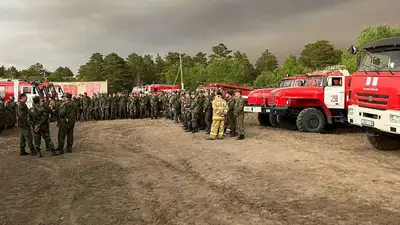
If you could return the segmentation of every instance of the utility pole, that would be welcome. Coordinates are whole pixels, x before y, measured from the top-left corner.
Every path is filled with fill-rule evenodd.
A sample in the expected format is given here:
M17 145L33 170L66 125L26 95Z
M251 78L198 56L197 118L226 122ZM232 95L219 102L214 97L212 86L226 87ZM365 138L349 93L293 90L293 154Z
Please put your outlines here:
M180 68L181 82L181 86L182 90L184 90L184 86L183 73L182 58L182 54L179 55L180 59Z

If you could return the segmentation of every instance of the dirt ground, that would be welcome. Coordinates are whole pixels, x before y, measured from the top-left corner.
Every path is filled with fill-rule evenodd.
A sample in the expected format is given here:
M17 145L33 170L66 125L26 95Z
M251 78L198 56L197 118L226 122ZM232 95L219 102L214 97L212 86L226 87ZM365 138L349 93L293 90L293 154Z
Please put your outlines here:
M231 138L215 141L206 141L204 133L193 134L183 132L180 126L166 120L130 120L77 123L74 153L51 158L47 151L44 158L18 156L18 130L8 130L0 139L0 224L26 225L31 224L78 224L82 225L153 224L213 224L217 225L252 224L317 224L400 224L400 152L379 152L372 149L362 133L308 134L258 126L254 116L246 116L246 140L240 141ZM55 142L56 128L52 125L52 135Z

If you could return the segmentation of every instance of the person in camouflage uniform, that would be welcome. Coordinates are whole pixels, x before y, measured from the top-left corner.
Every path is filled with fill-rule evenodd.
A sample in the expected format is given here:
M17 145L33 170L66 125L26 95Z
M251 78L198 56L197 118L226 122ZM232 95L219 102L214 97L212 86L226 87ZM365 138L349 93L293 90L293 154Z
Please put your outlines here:
M204 114L203 110L205 99L205 95L203 90L200 90L198 95L199 103L198 102L199 106L198 120L197 122L200 130L204 130L205 128L205 112Z
M15 126L16 122L16 107L17 107L14 96L11 96L8 102L7 102L5 106L7 111L8 111L8 120L7 127L9 127L10 128Z
M213 100L211 95L207 92L205 92L205 97L203 106L204 120L206 126L205 129L206 134L209 134L210 132L212 120L212 100Z
M105 121L106 120L110 120L110 108L111 100L109 94L104 94L104 106L103 111Z
M49 105L49 101L45 101L47 100L45 98L41 98L43 99L40 99L40 104L44 111L49 117L45 123L44 124L43 129L45 133L50 133L50 121L51 113L52 113L51 109ZM54 146L52 142L45 142L46 146L46 151L51 151L51 149L54 149ZM46 129L48 130L45 130Z
M242 91L238 90L236 91L235 92L235 96L234 113L236 124L236 129L235 129L238 133L239 135L237 139L238 140L242 140L245 138L244 133L244 109L245 103L242 97L241 92Z
M100 120L104 120L105 118L105 98L104 93L101 93L99 97L99 114Z
M146 95L142 93L141 92L140 105L140 118L142 118L142 119L146 117L147 115L146 116L147 110L147 103L148 99Z
M86 92L85 92L82 98L82 121L88 121L90 118L90 110L91 100L89 96L88 97Z
M228 108L227 123L229 124L227 124L229 128L231 133L229 134L232 136L236 136L236 118L234 114L234 111L235 99L232 95L234 94L230 91L229 90L227 97L229 98L227 104L228 104Z
M165 118L169 118L170 114L170 109L169 98L168 94L165 94L162 99L163 105L164 105L164 109L163 114Z
M117 94L113 93L111 99L111 119L113 119L113 120L117 119L118 112L117 108L118 110L118 102L119 100Z
M57 111L58 103L57 99L56 99L52 97L50 97L49 108L50 106L51 112L51 118L50 120L51 122L56 121L57 115Z
M184 109L185 117L184 126L184 130L190 132L188 131L192 131L191 114L190 108L191 108L192 101L190 95L190 93L186 93L184 103Z
M134 118L133 113L133 96L129 96L128 98L127 105L128 114L128 118L132 119Z
M120 96L118 104L119 108L119 119L125 119L127 118L126 114L127 110L126 106L127 102L127 98L125 94L121 94L121 96Z
M179 123L180 120L178 119L180 118L181 106L180 97L178 93L176 92L174 92L173 95L173 100L172 109L174 113L174 121L175 123Z
M200 110L201 106L201 102L199 94L195 92L192 92L191 97L192 98L190 108L191 117L192 133L195 133L199 131L199 125L198 123Z
M151 108L150 113L151 119L157 119L158 115L158 104L159 100L157 95L156 93L152 93L150 97L150 106Z
M184 121L186 120L185 117L185 106L184 108L185 100L185 94L183 91L180 95L180 100L179 98L180 104L180 121L182 125L183 127L184 125Z
M67 139L67 144L66 148L67 152L71 153L72 151L73 144L74 140L74 130L76 119L77 108L76 106L71 100L72 95L70 93L66 93L63 97L63 102L60 106L58 114L59 114L58 127L59 127L58 136L58 146L57 150L62 154L64 153L64 149L65 139Z
M20 135L19 148L20 146L20 154L21 156L25 155L29 155L26 151L26 144L27 144L30 150L32 156L38 155L34 148L32 134L29 123L28 122L28 116L29 110L26 104L27 98L26 94L21 94L19 98L20 98L20 102L18 103L16 111L17 121L17 126L19 127Z
M54 146L52 141L50 137L48 125L49 114L48 113L40 104L40 97L36 96L31 100L33 100L33 104L31 108L29 109L28 118L28 123L31 125L33 133L34 146L35 152L31 155L42 157L41 148L40 150L41 142L42 137L47 145L45 146L49 146L51 153L52 151L52 156L53 156L57 155L54 149Z

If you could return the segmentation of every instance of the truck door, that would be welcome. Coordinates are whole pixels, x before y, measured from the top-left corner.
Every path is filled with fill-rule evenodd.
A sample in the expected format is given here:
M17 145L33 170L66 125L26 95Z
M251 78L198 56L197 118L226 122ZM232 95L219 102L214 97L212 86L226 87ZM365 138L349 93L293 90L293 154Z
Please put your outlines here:
M344 109L345 107L345 97L346 99L345 92L345 81L344 77L338 76L327 77L327 86L325 86L324 91L324 101L326 106L331 109Z

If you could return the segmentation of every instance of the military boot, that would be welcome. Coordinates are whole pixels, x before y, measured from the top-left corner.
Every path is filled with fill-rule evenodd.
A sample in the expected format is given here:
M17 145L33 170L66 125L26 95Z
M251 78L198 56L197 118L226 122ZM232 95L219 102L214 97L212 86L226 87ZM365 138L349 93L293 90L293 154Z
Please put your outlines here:
M237 133L235 131L231 131L231 132L230 136L233 137L237 136Z
M37 155L39 158L43 157L43 156L40 150L38 152L37 150Z
M244 135L242 134L235 140L241 140L245 139Z
M199 132L199 129L197 128L195 128L190 132L195 133Z
M31 150L30 156L38 156L38 152L33 148L29 150Z
M25 147L20 147L20 156L28 155L30 154L25 151Z
M49 150L51 151L51 156L55 156L59 155L59 153L58 155L54 149Z
M67 146L66 151L68 153L72 153L72 146Z

